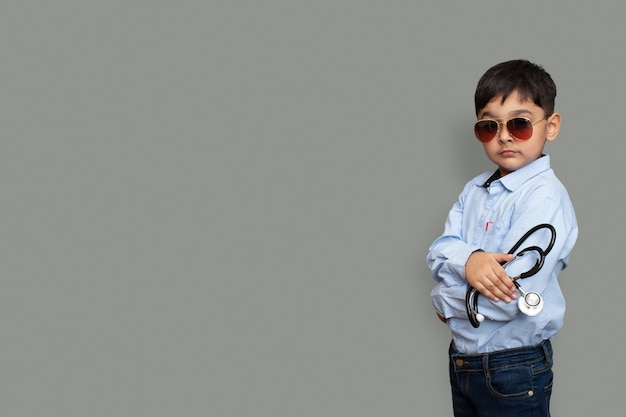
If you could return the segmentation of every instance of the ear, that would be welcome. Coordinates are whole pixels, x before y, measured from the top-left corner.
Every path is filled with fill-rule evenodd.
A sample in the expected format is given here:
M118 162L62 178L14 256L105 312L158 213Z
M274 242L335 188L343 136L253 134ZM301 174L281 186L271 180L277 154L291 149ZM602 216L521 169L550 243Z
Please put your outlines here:
M550 142L555 140L560 130L561 120L561 115L558 113L554 113L548 117L546 127L546 140Z

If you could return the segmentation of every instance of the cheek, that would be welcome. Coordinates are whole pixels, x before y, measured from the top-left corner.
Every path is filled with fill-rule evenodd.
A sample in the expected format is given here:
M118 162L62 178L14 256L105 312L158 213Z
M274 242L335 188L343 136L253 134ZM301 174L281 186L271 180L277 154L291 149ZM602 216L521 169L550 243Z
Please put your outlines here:
M491 141L486 143L482 143L483 147L484 150L486 154L491 154L497 151L498 148L496 139L495 138Z
M545 135L543 133L542 135L534 137L529 140L528 147L534 149L542 149L544 146L547 140Z
M548 131L547 127L542 127L534 130L532 140L536 140L539 142L544 143L548 136Z

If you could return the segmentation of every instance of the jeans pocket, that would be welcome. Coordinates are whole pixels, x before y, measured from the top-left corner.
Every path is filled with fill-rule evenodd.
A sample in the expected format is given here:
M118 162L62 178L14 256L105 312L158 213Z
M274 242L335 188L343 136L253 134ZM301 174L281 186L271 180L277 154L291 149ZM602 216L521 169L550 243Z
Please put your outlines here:
M495 397L504 398L527 397L533 395L533 377L531 365L518 365L503 368L496 370L492 370L489 377L486 381L489 390Z

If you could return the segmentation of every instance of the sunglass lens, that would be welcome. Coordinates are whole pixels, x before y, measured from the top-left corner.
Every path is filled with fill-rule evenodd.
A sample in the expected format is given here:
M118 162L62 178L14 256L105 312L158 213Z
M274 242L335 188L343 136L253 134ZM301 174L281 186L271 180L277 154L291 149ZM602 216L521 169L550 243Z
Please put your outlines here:
M494 138L498 130L498 123L493 120L481 120L475 124L475 134L478 140L482 142L488 142Z
M507 128L512 136L518 139L523 140L527 140L531 137L533 133L533 129L532 124L529 119L523 118L513 118L507 122Z

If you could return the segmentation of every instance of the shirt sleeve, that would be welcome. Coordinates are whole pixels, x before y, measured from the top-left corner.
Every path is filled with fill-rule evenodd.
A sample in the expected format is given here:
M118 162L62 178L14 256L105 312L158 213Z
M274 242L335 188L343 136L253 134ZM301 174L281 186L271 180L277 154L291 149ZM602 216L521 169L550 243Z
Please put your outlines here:
M465 300L468 288L468 284L445 285L442 281L435 286L431 292L431 298L435 311L446 319L455 318L468 319L466 304ZM515 300L507 304L502 301L496 303L485 297L477 293L478 298L479 312L489 319L499 321L509 321L520 313Z
M463 192L448 214L445 225L444 232L430 247L427 255L426 262L432 272L432 276L435 281L441 282L445 285L452 286L459 284L466 285L465 272L465 265L472 252L479 249L477 246L470 245L464 241L463 230L463 218L464 202L468 187L473 185L468 184Z

